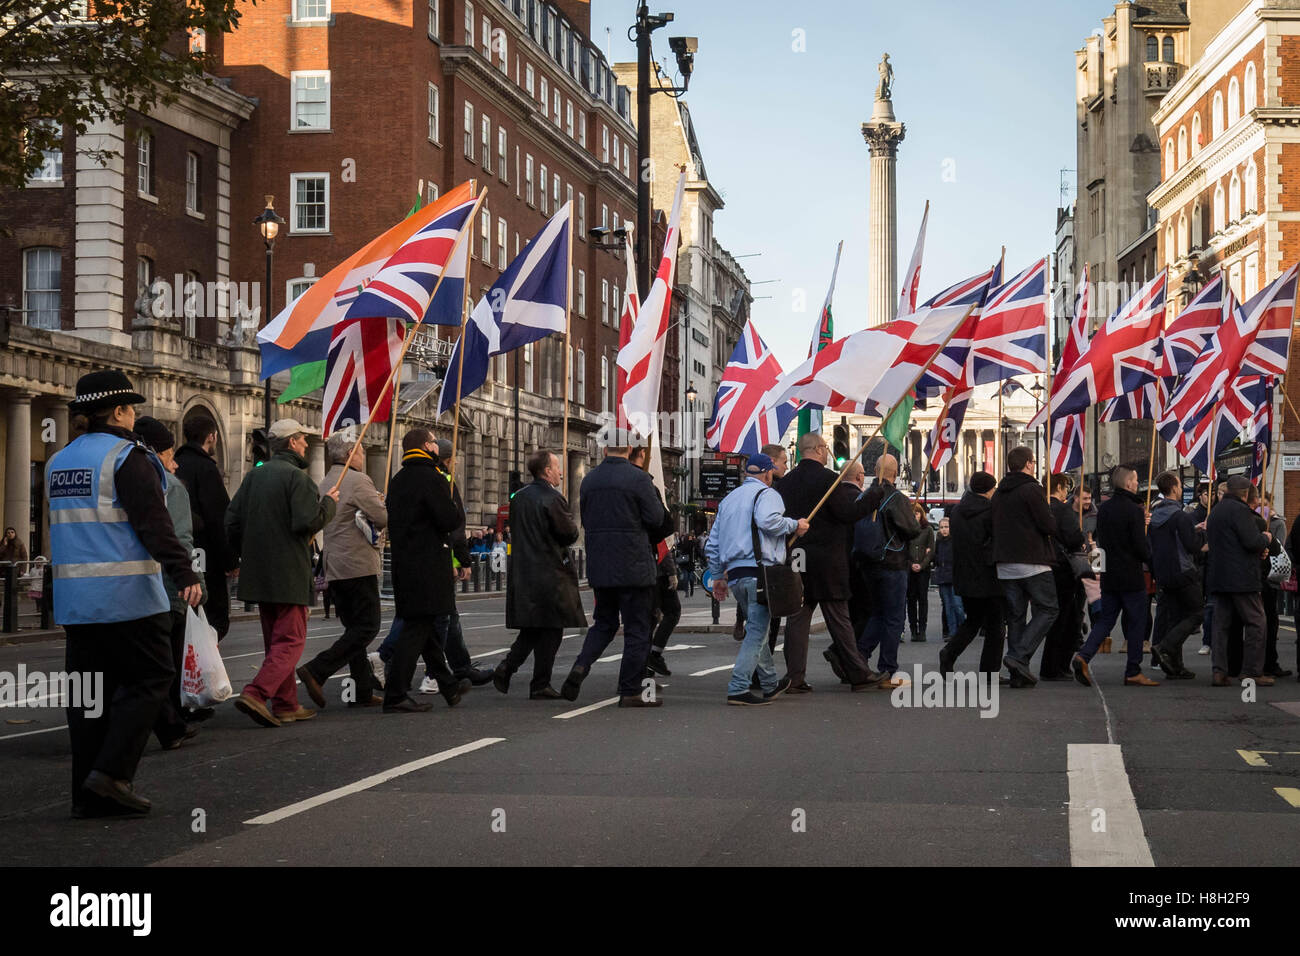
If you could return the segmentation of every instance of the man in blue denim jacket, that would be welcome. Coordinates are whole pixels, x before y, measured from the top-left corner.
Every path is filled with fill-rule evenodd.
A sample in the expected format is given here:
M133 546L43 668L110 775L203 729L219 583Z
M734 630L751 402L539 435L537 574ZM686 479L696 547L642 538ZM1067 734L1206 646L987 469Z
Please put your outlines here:
M789 676L778 682L767 637L770 616L768 608L757 601L758 564L779 565L786 560L786 538L792 534L803 535L808 529L808 520L784 517L782 497L770 488L776 471L771 457L760 453L748 457L745 481L722 500L704 551L713 580L713 596L720 602L725 599L730 586L745 622L745 634L729 684L727 703L735 705L760 705L769 703L789 686ZM757 525L761 555L755 557L751 522ZM762 695L749 690L756 671Z

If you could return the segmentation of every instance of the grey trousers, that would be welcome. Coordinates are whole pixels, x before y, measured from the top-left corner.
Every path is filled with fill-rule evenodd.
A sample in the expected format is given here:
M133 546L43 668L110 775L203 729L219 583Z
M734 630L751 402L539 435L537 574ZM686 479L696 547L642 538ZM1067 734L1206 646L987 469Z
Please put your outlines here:
M1213 609L1212 664L1214 672L1228 675L1228 643L1233 624L1239 621L1242 626L1242 656L1241 677L1257 677L1263 674L1266 642L1266 620L1260 592L1213 593Z
M864 683L869 679L870 669L857 647L846 600L805 602L804 606L787 618L785 634L784 656L788 675L795 686L805 683L811 621L815 609L820 606L832 641L851 683Z

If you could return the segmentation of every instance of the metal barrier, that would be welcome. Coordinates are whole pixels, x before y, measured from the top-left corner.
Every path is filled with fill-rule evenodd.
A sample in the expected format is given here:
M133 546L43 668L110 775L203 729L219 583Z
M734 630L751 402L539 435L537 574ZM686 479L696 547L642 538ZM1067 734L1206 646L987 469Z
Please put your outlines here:
M36 605L41 615L41 628L49 628L52 605L52 569L46 556L38 556L27 560L15 562L9 561L0 562L0 599L4 603L0 607L0 633L14 633L18 631L18 603L21 589L25 583L30 591L39 578L40 590Z

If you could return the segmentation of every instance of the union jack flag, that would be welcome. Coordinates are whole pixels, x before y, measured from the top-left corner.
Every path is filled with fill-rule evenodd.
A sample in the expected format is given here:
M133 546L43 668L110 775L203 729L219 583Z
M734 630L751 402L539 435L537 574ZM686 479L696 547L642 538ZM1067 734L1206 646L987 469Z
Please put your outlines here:
M1179 434L1176 446L1192 465L1203 472L1210 472L1209 436L1212 431L1214 436L1214 457L1221 455L1239 436L1243 443L1256 442L1268 447L1271 441L1273 396L1273 382L1267 377L1236 378L1224 392L1222 399L1214 408L1214 414L1204 414L1186 430Z
M1050 456L1050 469L1053 474L1063 473L1082 466L1084 461L1084 414L1071 414L1052 421L1052 434Z
M1161 355L1160 343L1163 320L1167 273L1163 269L1154 279L1147 283L1098 330L1073 367L1053 384L1052 416L1081 413L1090 406L1138 389L1156 379L1156 371Z
M763 445L778 442L799 408L796 401L775 403L775 388L784 373L773 352L762 339L752 319L747 323L726 367L716 395L713 413L704 438L709 447L720 451L750 455L760 452Z
M327 436L346 427L373 419L385 420L390 414L391 389L381 394L401 353L406 326L401 320L364 318L342 321L334 327L327 359L323 401L323 435Z
M991 290L984 303L971 347L968 374L972 385L1003 380L1014 375L1046 372L1047 366L1047 315L1048 303L1047 280L1048 260L1043 258L1004 284Z
M481 193L478 198L465 201L432 220L405 240L379 271L363 286L337 290L337 303L346 308L346 319L378 317L401 319L405 321L460 326L462 318L466 272L472 237L468 232L457 248L457 238L472 221L472 216L482 199ZM447 273L439 285L439 276Z
M1159 421L1168 398L1168 387L1164 378L1148 384L1137 391L1118 396L1106 403L1100 415L1099 422L1115 422L1123 420L1140 420Z
M1231 315L1234 303L1233 296L1221 273L1206 285L1164 332L1163 357L1158 373L1162 379L1171 379L1187 374L1211 337Z
M1285 371L1288 344L1296 294L1298 264L1293 266L1253 297L1243 306L1232 307L1227 318L1208 339L1205 346L1172 395L1157 428L1167 441L1177 443L1179 433L1191 428L1224 393L1226 384L1235 379L1259 376L1281 376ZM1231 297L1231 291L1225 291L1225 297Z
M973 390L965 390L960 392L950 394L927 439L926 454L930 471L937 472L947 464L954 454L968 405L973 395Z

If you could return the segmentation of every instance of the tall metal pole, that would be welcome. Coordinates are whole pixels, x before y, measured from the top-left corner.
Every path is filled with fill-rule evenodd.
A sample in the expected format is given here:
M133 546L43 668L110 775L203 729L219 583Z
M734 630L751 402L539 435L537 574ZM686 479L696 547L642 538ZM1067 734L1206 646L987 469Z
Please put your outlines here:
M513 452L512 470L517 477L521 477L519 465L519 451L520 441L519 436L520 414L520 355L521 349L515 349L513 360Z
M650 137L650 102L651 30L648 22L649 14L647 3L643 2L638 7L636 23L638 65L637 96L637 132L638 154L636 247L637 251L637 272L640 297L643 302L649 292L651 280L650 264L651 250Z
M264 299L264 326L272 320L271 307L272 260L273 250L271 242L266 241L266 261ZM264 427L269 431L271 425L272 409L271 376L267 376L265 381L264 400Z

